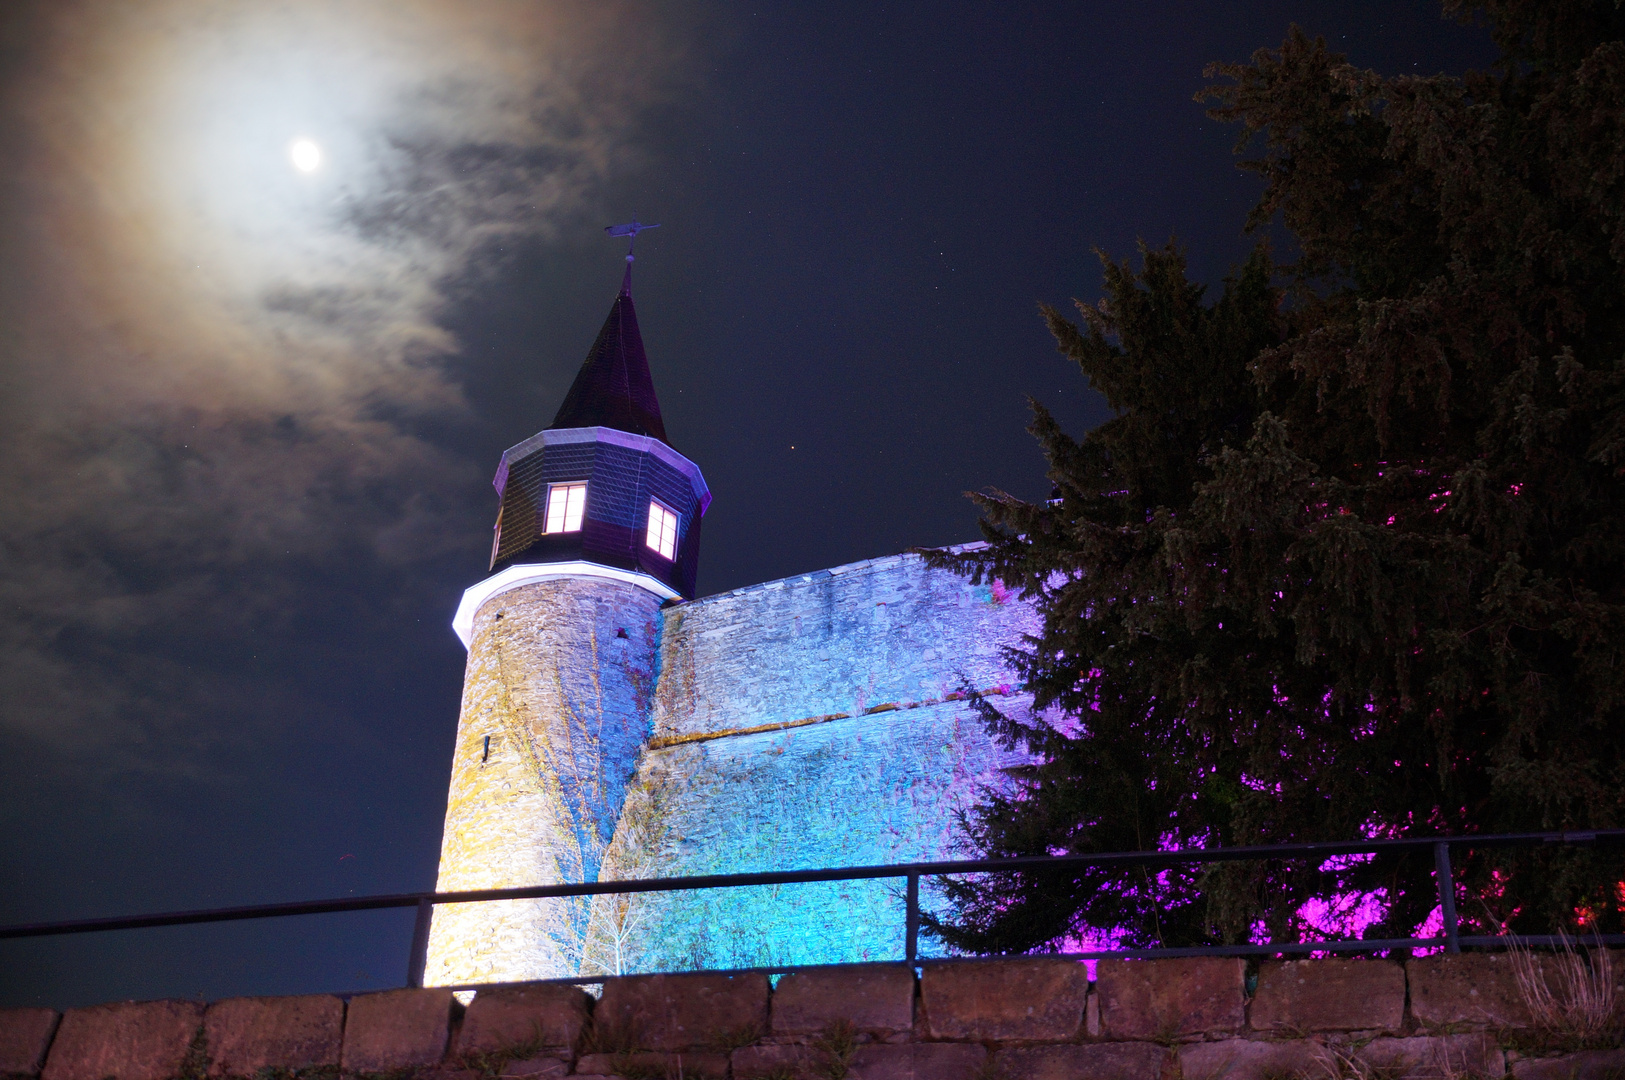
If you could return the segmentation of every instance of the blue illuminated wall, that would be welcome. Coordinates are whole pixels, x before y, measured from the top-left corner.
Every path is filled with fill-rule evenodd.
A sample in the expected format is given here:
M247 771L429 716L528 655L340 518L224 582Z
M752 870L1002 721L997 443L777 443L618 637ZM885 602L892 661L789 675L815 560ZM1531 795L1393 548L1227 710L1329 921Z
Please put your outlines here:
M1009 783L1004 769L1027 760L992 743L970 703L956 699L964 682L982 690L999 709L1024 715L1031 699L1016 692L1000 651L1037 627L1032 609L998 587L979 586L906 554L845 566L679 604L663 610L651 740L644 746L602 871L603 878L689 875L930 860L959 855L956 812L973 805L981 788ZM903 915L899 879L597 899L583 955L583 973L893 959L902 957Z

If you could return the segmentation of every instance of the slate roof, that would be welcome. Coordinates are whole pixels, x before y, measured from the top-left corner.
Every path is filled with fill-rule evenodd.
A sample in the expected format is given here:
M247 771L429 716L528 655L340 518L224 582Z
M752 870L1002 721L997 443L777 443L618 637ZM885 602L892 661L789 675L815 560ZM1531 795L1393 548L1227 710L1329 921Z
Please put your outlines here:
M668 442L636 318L631 292L629 263L621 289L598 336L550 427L554 429L603 426Z

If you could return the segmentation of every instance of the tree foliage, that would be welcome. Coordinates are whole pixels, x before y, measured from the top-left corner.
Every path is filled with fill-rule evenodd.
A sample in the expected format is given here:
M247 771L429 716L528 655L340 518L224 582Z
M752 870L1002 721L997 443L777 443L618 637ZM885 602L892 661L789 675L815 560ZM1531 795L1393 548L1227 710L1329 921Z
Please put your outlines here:
M1013 793L992 793L968 822L970 841L992 856L1620 826L1625 823L1625 96L1625 13L1613 2L1497 0L1478 10L1447 2L1447 15L1487 18L1504 57L1494 69L1458 77L1386 77L1356 68L1295 28L1280 47L1209 69L1211 115L1241 125L1240 149L1266 186L1248 226L1281 225L1295 244L1295 261L1278 265L1262 244L1209 304L1175 248L1142 249L1140 266L1105 260L1105 296L1076 322L1043 310L1059 345L1115 410L1115 418L1075 441L1035 402L1032 429L1048 458L1055 497L1033 504L996 491L977 496L988 547L931 556L940 564L1018 588L1038 606L1043 630L1012 658L1046 720L1036 723L983 710L998 736L1035 754ZM951 945L982 952L1044 949L1108 928L1130 942L1174 945L1316 935L1306 900L1376 894L1385 912L1366 936L1410 936L1436 904L1430 857L1383 857L1324 865L1226 864L1207 872L1047 871L953 883L954 915L933 927ZM1460 866L1464 919L1485 927L1619 926L1625 866L1607 851L1472 851Z

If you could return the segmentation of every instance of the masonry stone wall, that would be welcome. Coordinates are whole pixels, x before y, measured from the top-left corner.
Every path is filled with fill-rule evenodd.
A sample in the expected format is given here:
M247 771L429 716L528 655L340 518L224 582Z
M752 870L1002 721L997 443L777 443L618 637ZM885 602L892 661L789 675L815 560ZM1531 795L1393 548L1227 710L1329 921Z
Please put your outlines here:
M474 620L456 741L437 889L442 892L597 880L640 751L648 738L659 629L658 598L631 584L596 578L561 578L537 582L498 594L482 605ZM578 973L590 908L580 899L541 899L438 907L433 920L426 973L429 984L448 985L560 977Z
M1026 715L1031 697L1015 693L1003 651L1036 628L1033 609L995 587L979 586L904 554L755 586L664 609L652 738L642 755L604 871L606 877L680 876L925 861L958 855L958 814L974 805L981 788L1008 783L1004 770L1028 759L994 744L963 692L966 687L984 692L999 708ZM899 878L597 898L583 972L609 973L902 959L904 919Z
M655 700L654 731L657 740L718 733L750 726L799 721L832 714L862 715L876 707L945 698L967 680L980 689L1012 680L1001 652L1038 628L1034 612L997 585L974 586L956 574L928 568L919 556L905 554L860 562L671 606L663 611L661 680Z
M58 1013L47 1009L0 1010L0 1076L54 1080L201 1080L216 1077L388 1077L392 1080L484 1080L497 1077L706 1078L729 1080L1333 1080L1339 1077L1432 1080L1611 1080L1625 1073L1620 1021L1587 1037L1561 1026L1536 1028L1506 955L1480 954L1396 961L1376 959L1269 961L1253 969L1240 959L1102 960L1092 981L1083 963L1051 958L948 963L861 965L796 971L774 980L760 973L653 975L605 979L597 997L558 982L522 984L478 993L464 1009L446 988L359 995L110 1004Z
M867 561L668 606L634 585L596 577L547 579L486 600L474 619L437 888L444 891L597 880L924 861L956 855L958 815L1027 758L993 743L965 694L973 689L1004 710L1026 716L1031 697L1015 692L1005 652L1037 627L1034 611L998 586L975 586L910 554ZM900 959L904 921L899 880L877 880L677 894L520 901L438 908L432 928L426 977L430 985L461 985L586 974Z

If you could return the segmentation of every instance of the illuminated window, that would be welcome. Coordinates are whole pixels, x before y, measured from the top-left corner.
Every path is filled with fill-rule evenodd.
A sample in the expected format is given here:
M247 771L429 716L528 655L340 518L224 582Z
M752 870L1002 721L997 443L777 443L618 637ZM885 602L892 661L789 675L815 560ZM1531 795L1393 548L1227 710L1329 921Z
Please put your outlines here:
M581 531L587 486L585 482L550 485L543 533L556 533Z
M647 546L668 560L675 559L678 525L678 515L657 502L651 500L649 512L646 542Z

